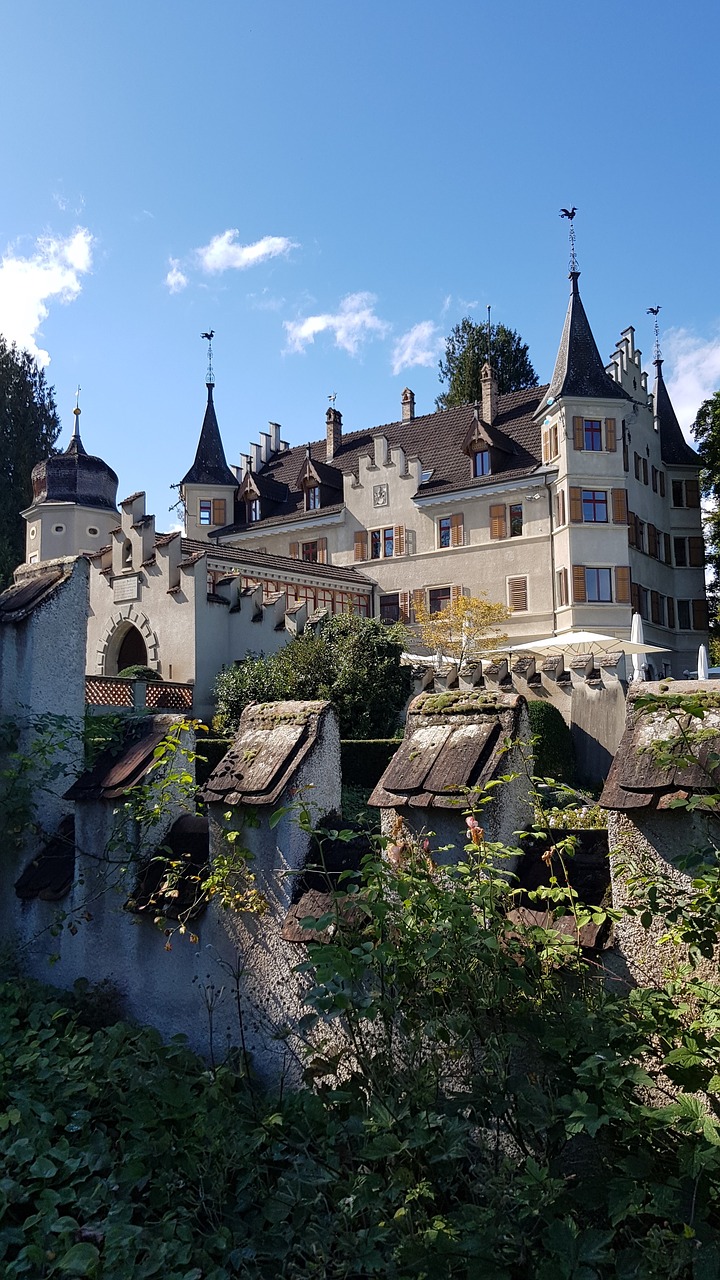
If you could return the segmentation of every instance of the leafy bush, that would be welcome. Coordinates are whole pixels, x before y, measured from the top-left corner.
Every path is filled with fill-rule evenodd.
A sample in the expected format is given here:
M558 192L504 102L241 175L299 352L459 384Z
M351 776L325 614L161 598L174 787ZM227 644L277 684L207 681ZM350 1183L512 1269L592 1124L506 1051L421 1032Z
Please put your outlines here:
M532 699L528 703L531 734L537 739L534 745L535 759L535 774L539 777L550 777L566 783L572 783L574 779L574 755L571 732L558 709L550 703L539 699Z
M393 733L410 691L411 671L400 663L405 634L400 626L386 626L377 619L366 619L343 614L330 617L316 633L308 630L271 656L252 656L219 675L215 688L217 711L213 726L221 733L235 732L242 711L250 702L283 699L327 699L334 705L339 718L341 736L345 738L380 738Z
M157 671L147 666L140 664L134 664L125 668L118 673L119 678L127 678L146 681L162 682L162 678Z

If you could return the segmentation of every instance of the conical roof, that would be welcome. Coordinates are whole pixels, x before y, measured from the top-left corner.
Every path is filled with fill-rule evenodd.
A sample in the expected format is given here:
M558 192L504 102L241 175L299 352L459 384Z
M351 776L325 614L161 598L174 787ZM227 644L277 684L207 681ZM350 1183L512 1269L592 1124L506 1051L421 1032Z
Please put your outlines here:
M595 341L578 289L578 271L570 271L571 293L551 384L538 412L545 410L549 398L578 397L630 400L630 396L625 391L606 371Z
M654 396L654 408L659 431L662 461L669 465L675 465L699 467L700 461L698 454L685 440L666 387L662 372L663 359L658 358L654 361L656 373Z
M237 486L237 478L228 467L222 443L213 401L213 383L207 383L208 398L204 418L194 461L191 467L182 480L180 484L229 485Z
M75 429L66 451L39 462L31 472L34 503L72 502L87 507L116 511L118 480L116 473L100 458L87 453L80 438L77 417Z

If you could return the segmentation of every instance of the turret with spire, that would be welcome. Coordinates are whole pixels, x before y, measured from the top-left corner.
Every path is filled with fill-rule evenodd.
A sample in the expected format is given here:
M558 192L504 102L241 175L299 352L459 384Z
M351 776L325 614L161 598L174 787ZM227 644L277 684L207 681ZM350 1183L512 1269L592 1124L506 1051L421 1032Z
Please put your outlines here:
M208 340L208 366L206 378L207 400L203 421L193 464L180 482L180 494L186 515L186 537L207 540L210 530L232 522L234 514L234 497L239 482L227 463L216 415L213 397L215 383L212 362L212 339L214 331L201 335Z

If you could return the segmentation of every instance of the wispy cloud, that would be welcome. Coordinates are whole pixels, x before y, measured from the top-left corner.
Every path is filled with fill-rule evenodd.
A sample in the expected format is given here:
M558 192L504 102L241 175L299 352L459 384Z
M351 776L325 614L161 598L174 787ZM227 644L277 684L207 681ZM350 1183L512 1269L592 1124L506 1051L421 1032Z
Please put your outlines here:
M230 269L243 270L272 258L284 255L298 245L287 237L268 235L251 244L238 244L239 230L230 228L212 238L208 244L196 250L196 255L201 269L208 274L219 273Z
M0 332L36 358L41 367L50 363L49 353L37 345L41 324L48 317L50 300L68 303L77 298L82 288L81 277L91 270L93 237L87 228L78 227L66 238L44 237L37 240L32 255L24 257L9 248L0 262Z
M680 423L690 439L689 429L693 424L700 405L720 387L720 332L708 339L702 339L684 328L669 329L663 339L663 352L666 363L666 379L670 396Z
M188 279L181 269L179 259L169 258L169 269L165 278L165 283L170 292L174 294L183 290L189 283Z
M398 338L394 345L392 355L392 373L396 375L406 369L414 366L433 367L443 346L443 339L439 328L434 322L427 320L418 323Z
M332 333L336 346L353 355L357 355L360 345L372 336L383 337L389 332L389 325L375 314L376 296L368 292L359 292L348 295L341 301L337 312L313 315L297 321L285 321L284 326L288 336L288 349L300 353L308 345L314 342L316 335L328 331Z

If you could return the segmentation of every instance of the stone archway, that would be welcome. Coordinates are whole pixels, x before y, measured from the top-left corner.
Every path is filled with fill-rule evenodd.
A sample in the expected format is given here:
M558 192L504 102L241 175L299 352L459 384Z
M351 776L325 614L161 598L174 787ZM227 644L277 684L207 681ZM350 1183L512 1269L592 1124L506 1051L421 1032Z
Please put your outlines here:
M147 666L147 647L140 631L130 623L121 640L117 651L116 664L119 672L124 670L128 667L138 665Z
M147 618L135 605L123 605L109 618L96 653L97 674L113 676L132 662L124 660L127 654L132 653L134 645L137 653L142 652L140 645L144 646L145 657L142 664L159 671L159 646L158 639ZM118 664L122 658L122 665Z

